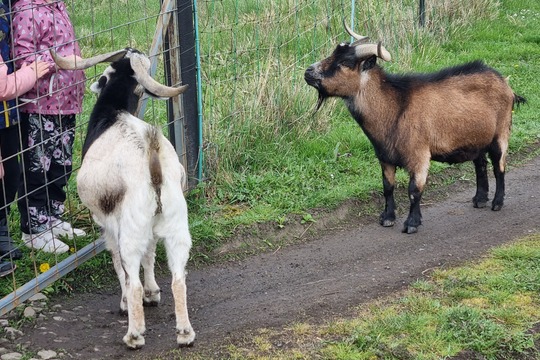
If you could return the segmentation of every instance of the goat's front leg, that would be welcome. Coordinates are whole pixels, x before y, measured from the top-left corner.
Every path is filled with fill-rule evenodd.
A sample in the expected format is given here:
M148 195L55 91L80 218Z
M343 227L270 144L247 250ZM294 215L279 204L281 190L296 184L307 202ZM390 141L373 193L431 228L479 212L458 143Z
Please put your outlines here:
M185 269L189 256L189 252L191 244L191 238L187 226L187 218L183 229L179 232L170 237L164 239L167 252L168 261L172 276L172 291L175 303L176 326L177 342L179 346L192 346L196 335L190 323L187 307L187 291L185 279Z
M475 159L473 161L475 168L477 189L472 201L475 208L483 208L486 206L488 199L489 183L487 173L487 160L484 152Z
M380 224L385 227L389 227L394 225L396 216L395 215L395 202L394 197L395 179L396 167L393 165L381 162L380 164L382 169L383 185L383 192L385 200L385 207L384 211L380 214Z
M144 293L143 302L144 306L156 306L159 304L161 296L161 291L155 279L154 269L155 261L155 257L156 241L152 240L152 242L147 252L144 256L142 260L142 265L144 272Z
M422 218L420 206L423 190L426 183L429 166L429 159L426 163L419 163L415 169L410 170L410 178L408 190L408 193L410 201L410 209L408 217L401 232L409 234L416 233L422 222Z

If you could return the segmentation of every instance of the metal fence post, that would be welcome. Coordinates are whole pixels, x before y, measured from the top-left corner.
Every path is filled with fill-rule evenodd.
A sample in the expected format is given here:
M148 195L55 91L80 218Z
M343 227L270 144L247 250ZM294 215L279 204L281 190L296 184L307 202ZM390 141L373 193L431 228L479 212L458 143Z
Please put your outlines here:
M419 0L419 25L420 27L424 27L425 25L425 0Z
M200 132L198 121L197 100L196 56L194 24L193 0L177 0L177 18L180 53L181 75L182 83L190 85L182 97L183 101L185 142L184 147L186 152L187 162L187 170L189 187L195 186L197 182L200 155L202 144L199 144ZM177 131L170 128L169 131Z

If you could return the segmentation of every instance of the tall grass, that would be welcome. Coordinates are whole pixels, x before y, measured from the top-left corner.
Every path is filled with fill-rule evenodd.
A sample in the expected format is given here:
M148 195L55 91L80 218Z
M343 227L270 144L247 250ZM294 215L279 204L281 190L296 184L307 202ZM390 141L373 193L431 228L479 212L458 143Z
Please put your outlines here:
M329 106L316 117L312 116L315 93L304 84L303 71L308 65L328 55L337 43L349 40L343 30L342 21L350 17L351 1L328 0L325 4L318 1L228 1L204 1L200 7L200 21L204 99L205 139L211 146L207 156L207 174L214 179L229 182L235 178L231 174L248 168L252 171L264 165L268 153L279 153L314 131L318 133L325 132L335 115ZM417 18L417 1L407 0L387 2L371 0L356 4L356 31L382 41L394 56L397 65L389 65L402 69L410 67L412 52L422 52L425 47L444 43L450 35L478 18L495 18L499 2L492 0L448 0L437 2L428 2L426 27L419 29Z
M250 1L203 1L199 6L203 81L205 156L205 173L208 179L204 188L206 199L196 218L194 228L196 237L212 236L198 225L209 221L221 223L223 206L240 206L238 222L262 221L313 207L330 205L352 196L365 197L368 191L378 185L378 171L373 172L372 147L351 119L344 107L331 101L315 115L316 92L304 83L303 72L312 63L328 56L338 43L351 40L342 27L343 19L350 19L351 2L342 0ZM414 69L428 69L431 62L440 62L438 50L450 37L479 19L494 19L498 13L499 3L494 0L448 0L428 3L426 27L418 27L418 2L413 0L387 1L370 0L355 3L355 30L376 40L381 40L393 56L394 62L384 65L394 72ZM370 179L358 187L352 180L360 172ZM354 158L336 162L336 153L354 153ZM261 214L261 206L268 212Z

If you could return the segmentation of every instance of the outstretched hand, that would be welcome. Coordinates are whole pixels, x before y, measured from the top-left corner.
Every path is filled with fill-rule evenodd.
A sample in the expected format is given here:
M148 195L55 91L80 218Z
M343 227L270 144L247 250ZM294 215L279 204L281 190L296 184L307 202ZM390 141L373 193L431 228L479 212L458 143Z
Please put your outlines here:
M48 73L49 69L49 65L47 62L41 61L38 60L28 65L33 71L36 75L38 79L42 77Z

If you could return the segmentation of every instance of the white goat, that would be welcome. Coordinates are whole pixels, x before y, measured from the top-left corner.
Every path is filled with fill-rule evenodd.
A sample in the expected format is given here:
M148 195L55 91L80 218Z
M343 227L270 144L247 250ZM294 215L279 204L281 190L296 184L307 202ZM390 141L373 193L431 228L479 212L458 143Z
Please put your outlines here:
M150 61L145 55L133 49L126 49L97 56L90 59L61 58L51 51L58 67L70 70L87 68L101 62L111 62L98 81L91 86L91 90L100 94L89 119L87 135L83 148L83 161L77 177L77 189L82 202L89 208L97 224L101 226L122 289L121 310L128 313L128 330L122 341L130 348L141 348L145 342L143 335L145 328L143 304L156 305L160 302L160 289L154 278L155 247L158 240L162 238L166 249L169 267L172 273L172 291L175 303L177 343L181 346L191 345L196 337L189 320L186 301L185 267L189 257L191 241L188 225L187 207L182 188L185 183L185 172L172 145L156 128L133 116L139 99L145 93L156 98L170 98L183 92L187 86L175 88L161 85L148 75ZM142 264L144 271L144 286L140 282L139 271Z

